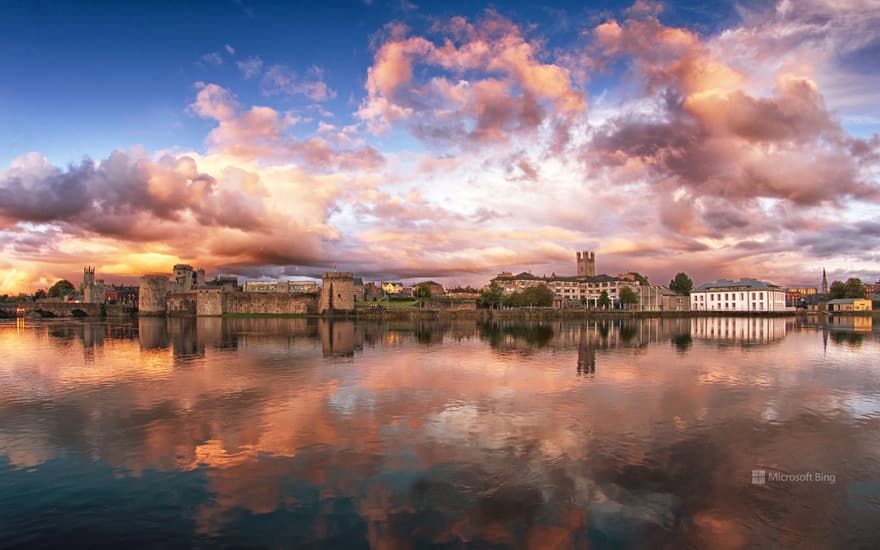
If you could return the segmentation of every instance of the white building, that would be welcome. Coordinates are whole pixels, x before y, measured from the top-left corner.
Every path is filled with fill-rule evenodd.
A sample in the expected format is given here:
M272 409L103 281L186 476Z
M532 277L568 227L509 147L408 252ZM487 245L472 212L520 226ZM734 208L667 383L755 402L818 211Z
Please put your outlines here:
M724 280L703 284L691 292L691 311L743 312L779 312L786 311L785 296L784 288L775 284L754 279L742 279L738 281Z

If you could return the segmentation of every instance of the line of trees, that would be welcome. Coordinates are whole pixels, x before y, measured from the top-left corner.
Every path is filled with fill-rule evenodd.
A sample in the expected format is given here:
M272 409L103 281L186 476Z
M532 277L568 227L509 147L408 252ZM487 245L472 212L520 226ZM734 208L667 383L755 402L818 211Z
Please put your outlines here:
M504 295L503 290L498 284L493 281L490 285L481 291L479 300L482 305L489 307L496 308L500 306L511 307L549 307L553 305L554 293L545 284L527 288L520 292L515 292L509 295Z
M830 285L829 292L830 299L855 298L867 298L867 290L860 278L849 278L844 282L837 280Z
M32 294L21 293L16 296L11 296L7 294L0 295L0 302L10 302L36 300L46 299L47 297L52 298L63 299L73 293L76 289L70 281L62 279L55 282L48 290L42 289L38 289Z

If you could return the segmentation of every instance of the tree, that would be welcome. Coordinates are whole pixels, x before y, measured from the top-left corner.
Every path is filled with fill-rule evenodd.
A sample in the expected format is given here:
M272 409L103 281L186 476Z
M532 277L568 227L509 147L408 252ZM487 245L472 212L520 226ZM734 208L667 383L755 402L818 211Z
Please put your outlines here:
M632 272L633 275L636 281L641 285L650 285L650 283L647 277L637 272Z
M419 284L416 290L416 298L431 298L431 290L429 285L425 284Z
M846 293L846 285L841 281L837 280L832 282L829 289L829 294L831 299L840 299L845 297Z
M850 278L844 283L845 289L845 298L865 298L867 295L867 291L862 281L858 278Z
M679 294L685 295L689 295L693 288L693 281L687 274L679 271L671 281L669 286L671 290Z
M75 288L71 282L62 279L58 281L49 288L48 293L48 297L59 298L63 298L70 294L74 292Z
M494 280L489 286L483 289L480 293L480 302L491 308L497 307L502 302L503 294L503 290Z
M33 295L33 299L36 300L40 300L46 298L47 294L46 290L42 289L38 289Z
M552 306L554 298L554 293L544 284L527 288L523 293L523 299L525 303L523 305L543 307L548 307Z
M611 306L611 301L607 291L603 290L600 295L598 300L598 304L601 308L606 309Z
M624 286L619 293L619 300L624 304L639 304L639 298L638 294L629 287Z

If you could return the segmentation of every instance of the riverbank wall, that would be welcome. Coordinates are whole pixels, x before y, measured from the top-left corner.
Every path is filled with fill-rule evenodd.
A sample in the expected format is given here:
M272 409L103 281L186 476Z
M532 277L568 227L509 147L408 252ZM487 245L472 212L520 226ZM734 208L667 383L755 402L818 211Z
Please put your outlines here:
M675 319L723 317L768 318L797 316L798 312L722 312L688 311L661 312L657 311L607 311L541 308L529 309L501 309L435 310L412 308L396 308L383 310L367 309L357 309L352 317L359 319L380 320L454 319L501 320L511 320L602 319L648 319L652 318Z

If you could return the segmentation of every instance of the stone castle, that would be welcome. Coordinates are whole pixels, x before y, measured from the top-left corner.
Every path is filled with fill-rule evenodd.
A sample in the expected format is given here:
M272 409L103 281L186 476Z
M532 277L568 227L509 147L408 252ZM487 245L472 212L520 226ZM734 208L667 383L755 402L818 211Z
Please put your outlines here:
M216 316L230 314L255 315L313 314L332 315L353 312L356 298L353 272L327 272L322 275L323 284L319 292L286 293L276 292L242 292L236 284L230 284L221 277L209 282L205 281L204 269L195 269L185 264L174 265L171 279L166 275L146 275L140 278L139 303L139 314L146 316L176 315L181 316Z
M85 266L83 269L82 290L84 303L101 304L105 302L105 296L106 286L103 279L95 280L95 266Z

